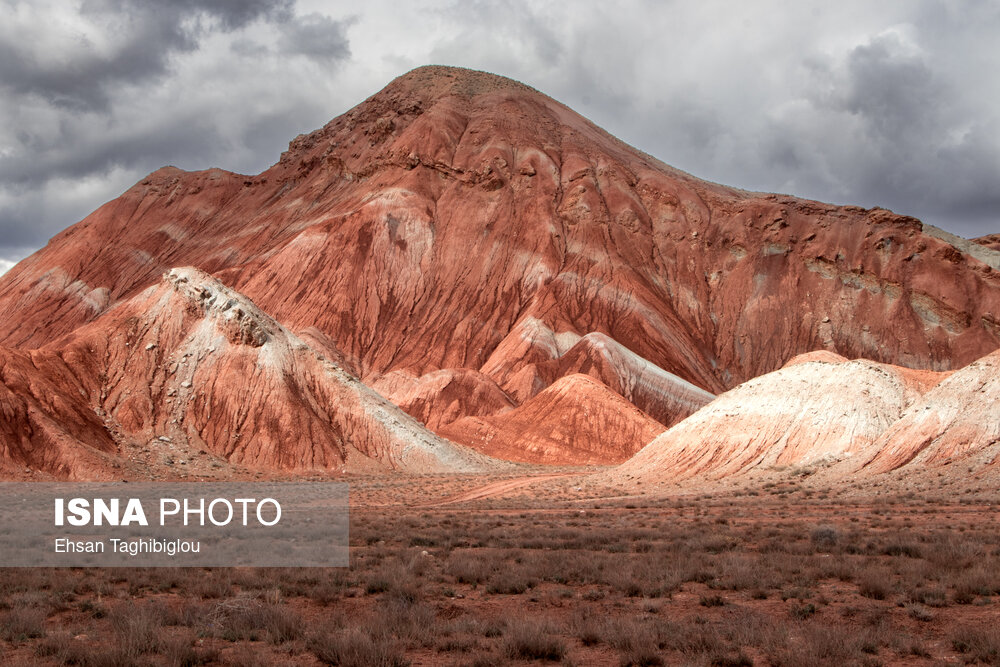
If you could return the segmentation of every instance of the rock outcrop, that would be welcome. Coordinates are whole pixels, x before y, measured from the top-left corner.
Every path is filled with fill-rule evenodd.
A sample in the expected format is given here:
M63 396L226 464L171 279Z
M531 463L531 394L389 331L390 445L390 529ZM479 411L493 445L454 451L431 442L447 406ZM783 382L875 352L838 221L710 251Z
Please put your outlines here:
M908 470L922 470L960 464L964 464L963 473L978 472L985 468L996 470L996 459L1000 449L1000 349L950 375L905 410L901 418L885 431L861 457L859 470L870 473L886 472L904 467Z
M949 470L964 480L999 470L996 459L1000 451L1000 349L954 372L919 371L861 360L849 361L822 351L797 357L779 371L756 378L722 395L706 407L659 436L610 475L618 481L665 483L765 474L790 468L812 472L821 467L827 479L874 478L887 472L917 476Z
M851 457L876 441L915 402L939 374L926 372L918 373L864 360L850 361L823 351L791 360L784 368L739 385L658 437L618 470L622 477L677 481L696 476L715 478L770 470L780 467L828 464Z
M973 241L992 250L1000 252L1000 234L991 234L973 239Z
M512 409L515 404L496 384L491 378L479 372L466 369L446 369L432 372L418 378L403 371L397 371L376 379L370 386L431 429L435 431L465 416L495 415Z
M573 374L561 378L543 391L511 411L495 416L461 418L439 431L444 436L497 458L522 462L572 465L621 463L665 428L597 380L582 374Z
M3 383L9 389L41 380L51 403L44 412L49 421L67 425L57 442L98 443L100 451L124 457L139 451L155 456L157 450L177 449L202 452L249 468L292 471L388 468L419 472L487 470L497 464L473 451L438 438L399 409L261 311L252 301L196 268L181 268L168 271L160 282L62 338L31 354L47 359L47 366L31 368ZM4 452L7 459L36 465L56 475L65 472L58 464L40 460L24 445ZM30 439L37 449L46 449L46 441L36 442L31 423L13 414L10 430ZM12 350L9 356L20 361L26 354Z
M7 478L16 478L39 471L63 478L86 480L108 477L115 466L118 448L114 431L109 428L90 402L92 386L89 378L81 377L75 369L55 353L37 350L29 352L0 348L0 472Z
M570 336L569 340L577 341L563 353L556 349L555 358L526 365L507 377L504 385L518 401L528 400L558 379L574 373L584 373L598 380L665 426L669 426L686 417L713 399L714 395L653 364L606 335L592 332L580 337ZM497 369L499 375L506 375Z

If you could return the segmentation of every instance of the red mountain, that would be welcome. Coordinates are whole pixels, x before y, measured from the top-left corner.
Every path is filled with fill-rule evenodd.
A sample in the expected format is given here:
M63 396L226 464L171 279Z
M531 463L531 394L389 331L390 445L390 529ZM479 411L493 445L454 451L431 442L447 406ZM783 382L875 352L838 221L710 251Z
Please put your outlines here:
M155 433L181 414L155 388L167 360L153 354L104 357L92 370L122 378L130 393L110 406L95 385L53 369L36 371L55 393L74 397L46 408L27 404L22 376L33 374L24 355L53 354L63 360L85 340L109 338L114 327L143 331L186 316L145 310L166 271L189 265L208 290L254 306L253 317L304 357L335 361L339 372L379 389L428 426L466 445L481 442L481 424L498 424L499 413L527 414L533 400L571 374L584 373L600 385L587 399L610 429L598 444L585 428L561 435L566 452L601 451L606 460L621 460L635 451L636 424L618 418L621 397L665 428L688 416L717 393L780 367L795 355L818 349L910 367L940 370L959 368L1000 346L1000 278L990 265L948 239L925 232L920 222L885 210L834 206L783 196L747 192L698 180L627 146L559 103L522 84L487 73L430 66L410 72L322 129L295 139L276 165L256 176L161 168L0 277L2 376L7 451L49 447L41 434L57 430L99 452L121 457L124 438ZM248 450L232 440L261 379L268 392L278 387L247 371L261 355L235 347L191 381L218 389L210 414L184 411L184 431L170 436L229 460L266 468L339 467L348 449L397 466L391 435L372 435L354 403L331 412L332 390L314 387L324 362L283 358L286 385L268 400L279 419L254 422L251 431L268 435ZM547 402L553 421L580 408L579 396ZM342 418L347 425L314 450L305 444ZM52 428L28 429L31 416L45 413ZM208 348L184 347L194 357Z

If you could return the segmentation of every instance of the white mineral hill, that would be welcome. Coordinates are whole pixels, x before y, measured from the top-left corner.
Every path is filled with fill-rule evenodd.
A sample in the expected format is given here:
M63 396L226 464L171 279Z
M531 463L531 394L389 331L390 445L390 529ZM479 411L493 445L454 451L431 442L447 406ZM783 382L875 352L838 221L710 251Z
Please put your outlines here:
M928 463L964 452L955 440L968 441L978 448L997 439L997 406L996 353L973 364L941 383L949 374L915 370L864 360L849 361L833 353L821 351L798 356L779 370L742 383L657 437L613 474L623 480L678 481L694 477L713 479L789 466L836 464L848 470L867 463L881 471L901 466L916 455L912 450L933 446L934 453L921 454ZM967 416L960 407L964 403L974 403L978 408ZM926 436L913 442L913 430L918 430ZM982 423L982 418L992 415L992 423ZM907 450L900 442L912 442Z

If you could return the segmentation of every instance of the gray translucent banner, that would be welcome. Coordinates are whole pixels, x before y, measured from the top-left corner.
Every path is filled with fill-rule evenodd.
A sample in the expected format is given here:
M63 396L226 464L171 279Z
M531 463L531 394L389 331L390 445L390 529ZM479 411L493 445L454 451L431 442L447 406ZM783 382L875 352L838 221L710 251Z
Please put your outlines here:
M0 567L177 567L181 566L339 567L349 564L348 484L342 483L310 482L82 483L26 483L0 482Z

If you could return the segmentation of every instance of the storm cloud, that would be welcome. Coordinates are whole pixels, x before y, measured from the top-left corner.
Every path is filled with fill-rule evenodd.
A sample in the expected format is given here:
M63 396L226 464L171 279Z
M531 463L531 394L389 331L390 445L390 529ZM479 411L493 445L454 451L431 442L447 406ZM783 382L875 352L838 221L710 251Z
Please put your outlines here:
M54 106L78 110L107 110L118 87L128 84L146 84L167 74L169 62L174 55L198 50L202 37L214 31L232 32L260 19L288 19L289 2L271 3L264 0L173 0L169 2L129 2L125 0L84 0L74 15L66 13L66 3L43 7L41 11L28 10L23 3L3 0L4 11L16 17L14 21L6 22L0 43L0 80L7 94L35 96Z
M515 78L557 98L626 141L672 165L707 179L749 189L784 192L832 202L889 207L968 237L1000 231L1000 50L992 44L1000 30L1000 8L989 3L922 0L887 2L705 2L541 3L473 0L400 3L379 0L352 6L308 0L220 0L37 2L0 1L0 245L0 272L156 168L169 163L189 170L213 166L253 174L273 163L291 138L324 124L411 68L434 62L482 69Z

